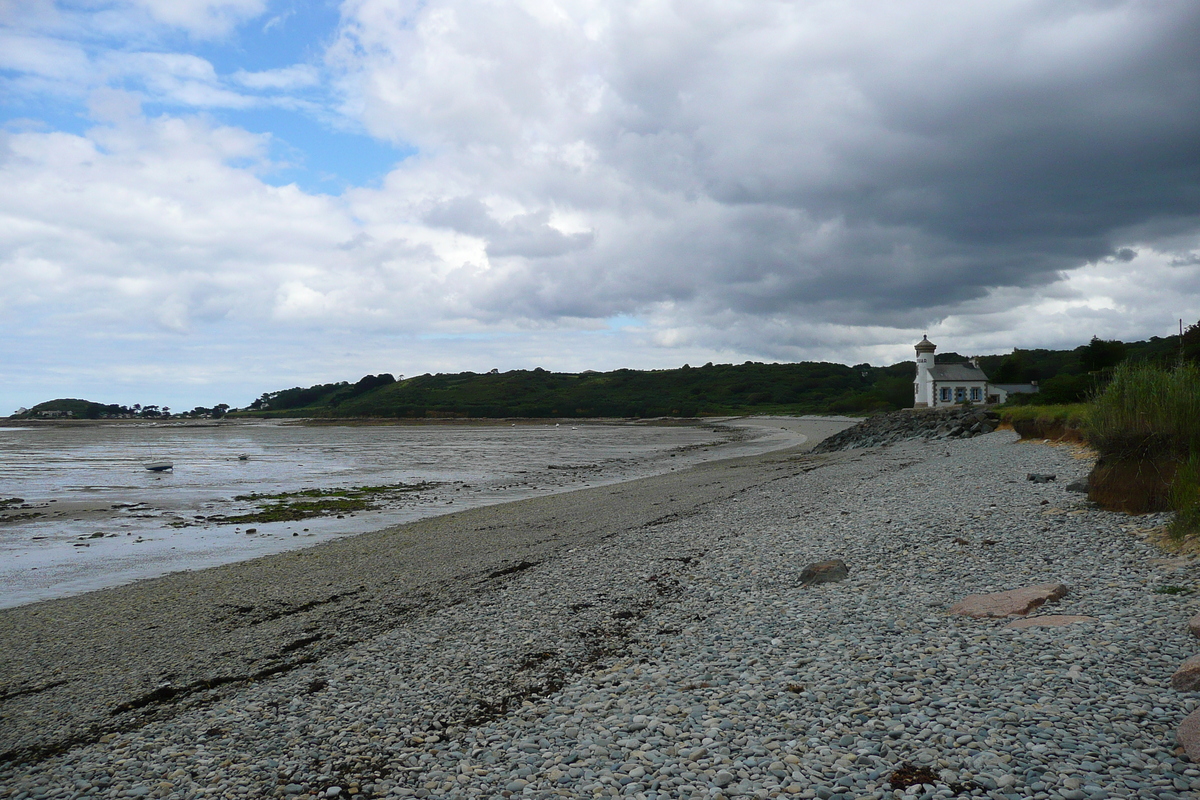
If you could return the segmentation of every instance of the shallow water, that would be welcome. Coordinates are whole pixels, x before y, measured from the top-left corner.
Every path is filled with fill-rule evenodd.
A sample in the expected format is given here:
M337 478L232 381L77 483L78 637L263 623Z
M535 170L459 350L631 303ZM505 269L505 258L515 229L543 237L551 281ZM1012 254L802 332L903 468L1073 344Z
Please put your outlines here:
M707 460L760 452L803 441L803 437L774 425L741 428L631 424L307 426L269 422L233 422L217 425L175 424L130 424L0 429L0 499L22 497L23 507L9 509L0 524L0 608L66 595L177 571L238 561L454 510L657 474ZM424 482L437 485L365 512L297 521L235 525L206 523L202 518L254 510L237 495ZM142 464L162 458L174 462L173 472L149 473Z

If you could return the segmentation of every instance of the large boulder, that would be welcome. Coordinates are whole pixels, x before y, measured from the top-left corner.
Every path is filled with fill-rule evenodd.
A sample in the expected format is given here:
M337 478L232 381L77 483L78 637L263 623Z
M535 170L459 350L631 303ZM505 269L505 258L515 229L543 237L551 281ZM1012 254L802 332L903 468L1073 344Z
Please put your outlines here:
M1172 688L1178 691L1195 691L1200 688L1200 654L1189 657L1183 662L1173 675L1170 683Z
M1191 635L1197 638L1200 638L1200 614L1197 614L1190 619L1188 623L1188 629Z
M1200 709L1193 712L1182 721L1177 730L1176 738L1177 744L1183 747L1189 759L1194 763L1200 763Z
M995 593L968 596L951 607L948 613L975 618L998 618L1028 614L1045 603L1066 596L1068 589L1063 583L1048 583Z
M821 562L816 562L808 564L801 573L800 580L803 585L808 586L844 580L848 575L848 568L844 562L839 559L834 559Z

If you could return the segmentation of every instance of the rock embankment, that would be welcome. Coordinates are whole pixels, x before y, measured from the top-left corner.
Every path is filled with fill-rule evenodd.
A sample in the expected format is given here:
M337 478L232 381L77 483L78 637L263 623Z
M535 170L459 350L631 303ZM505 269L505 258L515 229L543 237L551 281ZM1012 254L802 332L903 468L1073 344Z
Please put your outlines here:
M905 410L869 417L858 424L824 440L812 450L817 453L873 447L907 440L922 439L962 439L990 433L999 425L999 416L995 411L956 407L947 409Z

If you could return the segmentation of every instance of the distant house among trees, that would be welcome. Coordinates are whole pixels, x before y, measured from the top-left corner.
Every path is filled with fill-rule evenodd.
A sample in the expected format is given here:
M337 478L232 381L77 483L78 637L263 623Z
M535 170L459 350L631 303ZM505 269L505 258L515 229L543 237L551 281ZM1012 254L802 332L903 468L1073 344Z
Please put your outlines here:
M1005 402L1010 394L1037 393L1037 384L992 384L975 359L961 363L936 363L935 356L936 346L925 337L916 346L916 377L914 382L915 408L931 408L961 405L969 402L977 404L995 404Z

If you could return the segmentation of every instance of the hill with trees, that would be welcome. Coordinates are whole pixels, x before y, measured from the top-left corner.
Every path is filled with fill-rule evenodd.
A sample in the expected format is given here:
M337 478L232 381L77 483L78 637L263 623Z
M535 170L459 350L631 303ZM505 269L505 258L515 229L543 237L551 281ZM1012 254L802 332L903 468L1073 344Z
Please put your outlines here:
M225 404L180 413L153 405L110 405L75 399L58 399L14 415L25 418L68 417L79 419L192 417L219 418L228 411L238 416L343 418L678 417L756 413L869 413L912 407L915 364L912 360L881 367L820 362L777 364L748 361L742 364L714 364L648 371L623 369L607 372L555 373L540 369L481 373L427 374L398 380L390 374L367 375L353 383L345 381L264 393L245 409L234 410ZM1170 367L1181 359L1200 364L1200 326L1199 322L1178 335L1128 343L1097 338L1072 350L1018 349L1009 354L979 356L979 364L994 384L1039 383L1039 394L1013 396L1012 403L1053 404L1079 402L1103 387L1118 364L1131 361ZM968 357L953 351L936 354L938 364L968 361Z
M213 408L198 407L186 412L171 412L170 408L165 406L136 404L129 406L118 404L104 404L87 400L68 398L61 398L40 403L29 409L22 409L11 416L15 419L57 418L82 419L159 419L182 418L221 418L229 408L228 404L219 404Z
M398 380L391 374L368 375L355 383L343 382L265 393L239 415L300 417L469 418L533 417L682 417L752 413L866 413L912 407L915 363L909 360L883 367L816 362L773 364L748 361L742 364L718 364L647 371L624 369L609 372L555 373L541 369L480 373L429 374ZM1181 336L1153 337L1149 341L1127 343L1096 338L1072 350L1018 349L1009 354L981 356L978 362L994 383L1039 383L1040 394L1020 396L1015 402L1060 403L1080 401L1102 385L1114 366L1126 360L1171 364L1182 356L1200 361L1200 326L1198 322ZM965 362L969 357L952 352L937 354L938 363Z

